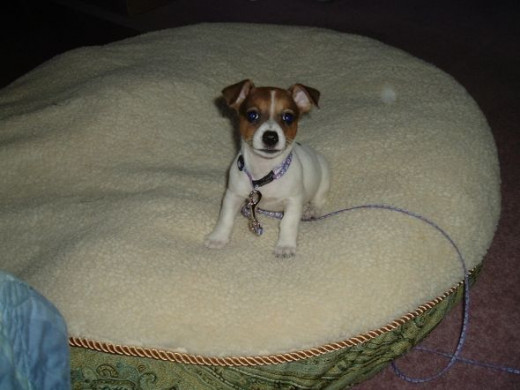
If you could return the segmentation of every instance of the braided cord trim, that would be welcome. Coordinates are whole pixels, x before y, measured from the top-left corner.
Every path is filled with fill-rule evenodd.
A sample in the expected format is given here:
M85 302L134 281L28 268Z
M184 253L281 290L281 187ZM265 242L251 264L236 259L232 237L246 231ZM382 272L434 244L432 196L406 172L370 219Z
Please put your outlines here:
M394 330L408 322L424 314L446 299L464 285L463 280L440 296L420 306L415 311L410 312L378 329L369 331L354 337L341 341L327 344L314 348L287 353L263 356L227 357L209 357L176 352L163 349L129 346L97 341L86 338L69 336L69 346L83 348L101 352L125 356L147 358L186 364L220 366L224 367L257 366L288 363L319 356L332 352L362 344ZM470 271L470 275L475 274L479 266Z

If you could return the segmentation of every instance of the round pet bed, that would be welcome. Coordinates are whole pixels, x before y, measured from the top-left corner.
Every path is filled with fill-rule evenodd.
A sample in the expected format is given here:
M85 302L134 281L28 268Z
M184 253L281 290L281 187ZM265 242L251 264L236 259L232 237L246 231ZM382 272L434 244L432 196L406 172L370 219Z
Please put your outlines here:
M407 210L436 224L459 248L474 281L494 233L500 210L498 162L494 142L482 112L459 84L440 70L403 52L367 38L312 28L229 24L206 24L156 32L100 47L81 48L56 57L0 91L1 235L2 258L0 268L27 281L55 304L67 320L71 347L73 386L131 384L149 388L291 388L343 388L370 377L426 336L461 297L463 274L457 253L445 235L424 220L395 210ZM297 139L326 155L332 171L332 186L325 212L350 209L325 219L301 224L296 257L282 260L271 254L278 230L276 220L261 216L265 234L257 238L247 230L247 220L238 215L231 242L221 250L209 250L202 243L216 222L230 164L237 152L236 129L219 96L221 88L249 77L258 85L287 87L298 82L321 90L320 107L301 120ZM356 208L363 205L377 205L385 207Z

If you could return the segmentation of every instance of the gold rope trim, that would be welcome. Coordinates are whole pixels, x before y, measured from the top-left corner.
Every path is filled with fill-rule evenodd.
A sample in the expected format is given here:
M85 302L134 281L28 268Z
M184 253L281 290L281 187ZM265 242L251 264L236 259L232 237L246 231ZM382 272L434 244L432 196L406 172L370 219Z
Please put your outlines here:
M229 367L246 366L257 366L287 363L319 356L332 352L362 344L394 330L430 310L454 293L463 285L465 281L462 281L438 297L420 306L415 311L410 312L380 328L342 341L327 344L314 348L281 354L265 356L227 357L209 357L176 352L162 349L128 346L97 341L85 338L70 336L69 341L70 346L123 356L147 358L165 361L187 364ZM480 265L470 271L470 275L474 274Z

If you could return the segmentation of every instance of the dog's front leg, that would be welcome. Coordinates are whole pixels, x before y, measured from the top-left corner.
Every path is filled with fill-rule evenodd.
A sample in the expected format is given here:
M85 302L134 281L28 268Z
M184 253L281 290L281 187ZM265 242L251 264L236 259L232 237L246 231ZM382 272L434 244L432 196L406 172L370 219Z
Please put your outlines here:
M274 251L275 255L278 257L293 257L296 253L296 246L299 224L302 216L303 208L303 196L298 196L287 199L285 207L284 215L280 223L279 239Z
M223 248L229 241L236 215L240 209L244 202L244 198L240 196L228 189L227 189L223 200L218 221L213 231L205 238L205 246L209 248Z

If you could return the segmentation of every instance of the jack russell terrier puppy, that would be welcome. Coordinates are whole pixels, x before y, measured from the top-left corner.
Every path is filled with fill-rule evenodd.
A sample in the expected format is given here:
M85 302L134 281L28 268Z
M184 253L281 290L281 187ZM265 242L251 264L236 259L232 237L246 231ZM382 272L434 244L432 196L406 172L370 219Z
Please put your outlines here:
M262 234L262 228L257 219L255 211L257 205L264 210L284 213L280 223L278 242L273 253L279 257L290 257L296 254L298 227L301 219L319 216L320 209L324 205L330 182L328 165L323 157L308 147L295 142L299 117L311 109L313 105L317 106L320 93L315 89L299 84L295 84L287 90L273 87L255 87L252 81L245 80L223 89L222 94L228 105L238 113L241 139L241 148L230 169L228 186L223 199L218 221L213 231L206 237L205 245L210 248L221 248L229 242L235 218L240 209L244 206L249 217L249 229L258 235Z

